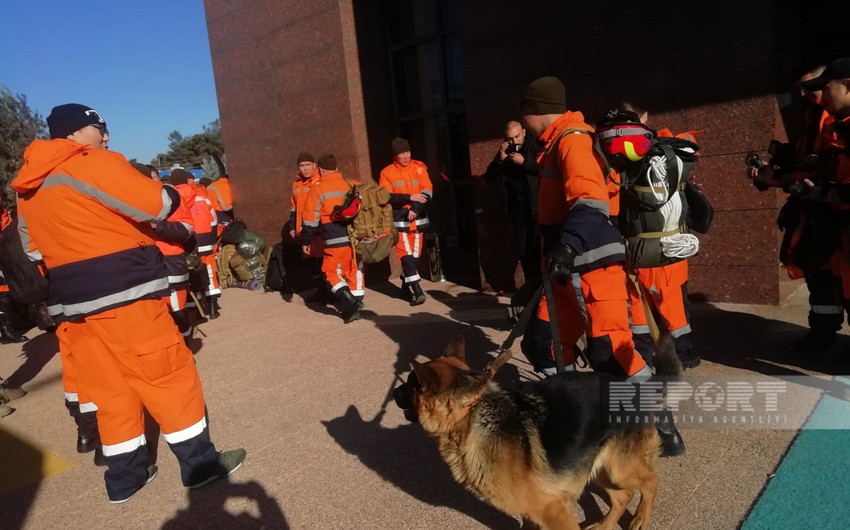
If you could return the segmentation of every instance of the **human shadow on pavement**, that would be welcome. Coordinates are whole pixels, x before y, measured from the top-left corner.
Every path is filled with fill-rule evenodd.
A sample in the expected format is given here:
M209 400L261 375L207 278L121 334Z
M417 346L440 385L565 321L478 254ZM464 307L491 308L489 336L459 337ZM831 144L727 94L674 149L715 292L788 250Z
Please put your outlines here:
M44 366L59 352L58 341L54 333L49 333L45 332L38 335L26 342L22 344L22 352L20 356L25 358L23 364L15 370L16 371L7 378L6 386L9 388L19 388L23 385L31 381L41 372Z
M380 425L383 412L371 420L365 420L354 405L348 408L343 416L322 423L340 447L358 458L367 467L397 488L418 500L432 506L443 506L465 514L491 529L514 529L519 527L517 521L476 498L454 481L448 468L439 455L435 443L426 436L419 425L407 424L392 428L386 428Z
M439 290L429 290L427 294L449 308L449 318L472 325L507 331L511 327L508 319L507 306L499 301L496 296L477 292L459 292L454 294Z
M188 490L189 507L180 510L169 520L162 525L161 530L212 529L230 530L235 529L265 529L286 530L290 528L283 512L275 499L257 482L233 483L226 478L198 490ZM235 514L225 506L229 499L235 499L238 504L248 504Z
M394 367L395 376L400 377L411 370L411 361L420 354L430 360L438 358L452 339L460 335L464 336L466 343L466 362L472 369L481 370L495 358L499 345L488 338L479 327L450 319L437 314L420 312L405 316L393 315L379 315L365 310L361 315L364 320L372 321L377 328L398 344L398 353ZM512 364L507 364L496 374L496 379L501 385L512 386L519 382L520 378L518 368Z
M357 457L367 467L405 493L426 504L433 506L444 506L469 516L488 528L496 530L520 528L518 521L477 498L454 480L448 467L441 457L434 441L427 436L418 424L405 424L392 428L382 426L381 421L386 411L385 407L371 420L364 419L357 408L351 404L342 417L322 422L337 444L347 452ZM594 498L587 493L578 501L588 520L596 521L602 518L602 514Z
M692 339L695 352L708 361L773 377L808 376L813 372L834 375L850 372L843 362L849 355L850 349L844 346L844 358L833 353L799 353L794 350L794 343L806 334L807 328L799 325L771 319L756 315L720 309L708 304L696 304L691 307ZM811 377L797 380L801 384L828 391L832 386L829 381ZM847 341L847 337L840 336L836 347ZM696 371L688 370L687 375L699 375L699 367Z
M12 529L23 528L30 510L40 488L41 481L45 479L45 457L41 450L15 435L0 426L0 445L3 455L3 471L0 475L0 527Z

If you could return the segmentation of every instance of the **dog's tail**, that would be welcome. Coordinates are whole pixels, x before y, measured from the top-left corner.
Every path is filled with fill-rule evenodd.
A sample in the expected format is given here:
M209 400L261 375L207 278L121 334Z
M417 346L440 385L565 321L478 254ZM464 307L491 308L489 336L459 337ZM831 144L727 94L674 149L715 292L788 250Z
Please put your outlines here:
M673 376L680 375L683 370L682 364L676 351L674 339L669 332L663 332L656 343L652 360L657 375L666 376Z

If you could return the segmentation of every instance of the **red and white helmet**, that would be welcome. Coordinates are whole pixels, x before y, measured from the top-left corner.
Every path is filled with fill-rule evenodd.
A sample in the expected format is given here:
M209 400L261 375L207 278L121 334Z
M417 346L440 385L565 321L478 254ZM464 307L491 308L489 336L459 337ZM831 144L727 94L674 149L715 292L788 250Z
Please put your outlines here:
M623 167L639 162L649 153L656 135L655 131L642 124L635 113L626 111L616 110L609 113L607 117L597 125L596 133L601 150L611 164Z

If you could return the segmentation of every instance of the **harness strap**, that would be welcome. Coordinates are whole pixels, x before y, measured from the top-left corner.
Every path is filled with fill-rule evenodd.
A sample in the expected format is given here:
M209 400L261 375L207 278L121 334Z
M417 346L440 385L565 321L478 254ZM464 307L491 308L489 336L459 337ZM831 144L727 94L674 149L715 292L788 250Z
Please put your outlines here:
M682 233L686 233L686 225L682 225L672 230L660 232L644 232L637 235L636 237L650 239L654 239L672 236Z
M660 332L652 311L650 307L643 288L637 278L637 274L633 268L627 265L626 266L627 275L631 284L631 287L635 289L638 295L645 313L651 337L656 344L660 336Z
M648 193L655 192L662 193L668 190L664 187L656 186L652 187L648 186L643 186L635 185L631 187L638 192ZM686 187L684 181L678 185L676 189L679 191L684 191Z

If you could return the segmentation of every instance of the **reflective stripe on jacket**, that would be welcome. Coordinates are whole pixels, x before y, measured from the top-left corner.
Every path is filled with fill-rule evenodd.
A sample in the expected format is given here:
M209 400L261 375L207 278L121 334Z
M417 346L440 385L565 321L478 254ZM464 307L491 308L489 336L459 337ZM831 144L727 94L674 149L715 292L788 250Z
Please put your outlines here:
M613 226L609 219L613 197L609 196L608 186L602 170L602 164L594 152L592 138L589 133L594 130L585 123L582 113L568 111L552 123L540 137L544 147L538 159L541 172L538 187L538 220L541 227L559 227L559 242L573 247L576 251L575 270L579 272L596 269L625 260L625 249L618 229ZM546 229L546 233L552 233L552 229Z
M410 195L421 193L431 200L433 196L433 188L426 165L419 161L411 159L407 166L402 166L395 162L384 168L380 173L379 185L388 190L391 194L390 202L393 209L393 224L401 232L424 230L428 228L430 224L422 203L410 201ZM416 212L417 218L413 221L409 221L408 216L411 209Z
M311 188L304 203L304 209L300 239L301 243L305 245L310 243L320 228L327 248L336 248L351 245L346 224L331 221L331 215L335 206L343 204L345 196L356 182L346 180L340 172L333 172L322 175L319 182Z
M160 184L141 175L119 153L90 147L67 139L35 140L26 150L24 164L11 186L18 195L19 230L24 248L32 258L42 258L50 276L48 309L58 320L77 319L147 298L159 298L169 291L161 254L154 242L151 222L164 220L172 210L171 199Z
M319 175L318 170L314 170L314 172L310 179L306 179L299 173L294 180L291 188L290 211L290 227L296 231L296 236L300 235L302 228L302 224L304 217L304 205L311 187L319 183Z

